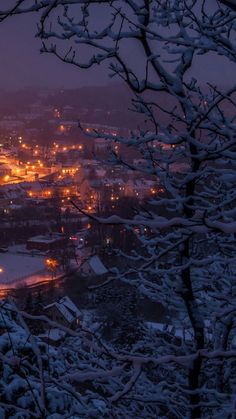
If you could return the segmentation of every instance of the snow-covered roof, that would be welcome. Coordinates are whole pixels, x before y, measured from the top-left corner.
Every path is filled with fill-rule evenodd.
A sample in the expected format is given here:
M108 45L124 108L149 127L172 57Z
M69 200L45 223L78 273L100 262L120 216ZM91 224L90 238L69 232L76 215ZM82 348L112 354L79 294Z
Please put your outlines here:
M81 312L78 308L68 296L65 296L59 300L60 304L62 304L69 310L74 313L75 313L76 317L80 317L81 316Z
M64 238L64 236L59 233L55 233L57 234L47 235L49 236L43 235L35 236L29 239L28 238L28 242L35 243L52 243L56 241Z
M98 275L102 275L107 273L108 272L106 268L99 257L96 255L90 258L88 262L91 268L97 276Z
M39 335L40 338L46 338L51 340L55 342L59 341L64 337L66 333L60 329L56 328L52 328L54 329L51 329L47 332Z
M58 310L69 323L71 323L76 319L81 316L81 312L72 301L68 296L66 296L55 302L44 307L45 310L49 309L55 306Z
M96 174L101 177L105 176L106 172L106 170L104 169L96 169Z
M55 305L63 316L69 323L73 322L74 318L73 314L64 306L65 305L58 302L56 303L55 304Z

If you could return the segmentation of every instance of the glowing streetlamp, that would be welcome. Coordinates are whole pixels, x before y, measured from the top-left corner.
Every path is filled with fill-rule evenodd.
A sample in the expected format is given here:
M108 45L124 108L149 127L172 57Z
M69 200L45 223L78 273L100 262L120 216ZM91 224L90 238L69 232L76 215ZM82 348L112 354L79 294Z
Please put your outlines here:
M57 260L52 258L47 258L49 259L46 259L45 263L48 270L52 273L52 277L54 276L54 272L55 272L59 265L58 261Z

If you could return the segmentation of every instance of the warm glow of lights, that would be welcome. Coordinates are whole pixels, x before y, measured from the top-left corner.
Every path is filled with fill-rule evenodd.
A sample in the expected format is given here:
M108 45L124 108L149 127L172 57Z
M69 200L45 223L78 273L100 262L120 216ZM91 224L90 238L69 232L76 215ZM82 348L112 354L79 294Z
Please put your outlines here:
M59 265L57 260L56 259L48 258L45 262L48 269L52 271L54 271L58 266Z
M3 273L4 271L2 267L0 267L0 273Z
M55 109L54 112L54 117L59 119L61 117L61 113L60 112L58 109Z
M9 180L10 176L9 175L5 175L7 176L4 176L4 181L7 182Z

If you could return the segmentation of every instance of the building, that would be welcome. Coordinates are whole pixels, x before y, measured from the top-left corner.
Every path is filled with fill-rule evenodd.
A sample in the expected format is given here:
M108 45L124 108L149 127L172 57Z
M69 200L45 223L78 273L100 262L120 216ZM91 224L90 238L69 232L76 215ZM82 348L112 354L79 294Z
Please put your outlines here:
M85 276L99 276L107 274L108 272L107 268L104 265L99 257L100 256L94 255L83 263L81 267L81 273Z
M7 164L3 162L0 162L0 177L5 176L10 176L12 171L10 166Z
M82 313L68 296L65 296L57 301L44 307L44 310L47 316L54 321L68 327L74 327L80 324L80 322L82 318Z
M26 246L27 250L38 250L44 252L50 251L63 248L67 242L67 238L64 234L58 233L51 233L47 235L41 235L33 237L29 239L28 240Z

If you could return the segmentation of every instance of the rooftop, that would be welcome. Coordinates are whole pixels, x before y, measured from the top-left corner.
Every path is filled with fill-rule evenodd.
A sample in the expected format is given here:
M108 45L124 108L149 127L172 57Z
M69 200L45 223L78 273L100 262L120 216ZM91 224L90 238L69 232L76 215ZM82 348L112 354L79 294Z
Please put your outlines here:
M52 233L52 234L45 236L47 235L40 235L33 237L29 239L28 238L28 242L35 243L52 243L56 241L57 240L63 239L66 237L62 234L58 233Z
M88 262L90 266L94 272L95 274L100 275L106 274L108 271L102 262L100 258L96 255L90 258Z
M52 307L56 307L66 320L70 323L71 323L78 318L81 317L81 312L73 302L68 296L65 296L57 301L44 307L45 310L52 308Z

